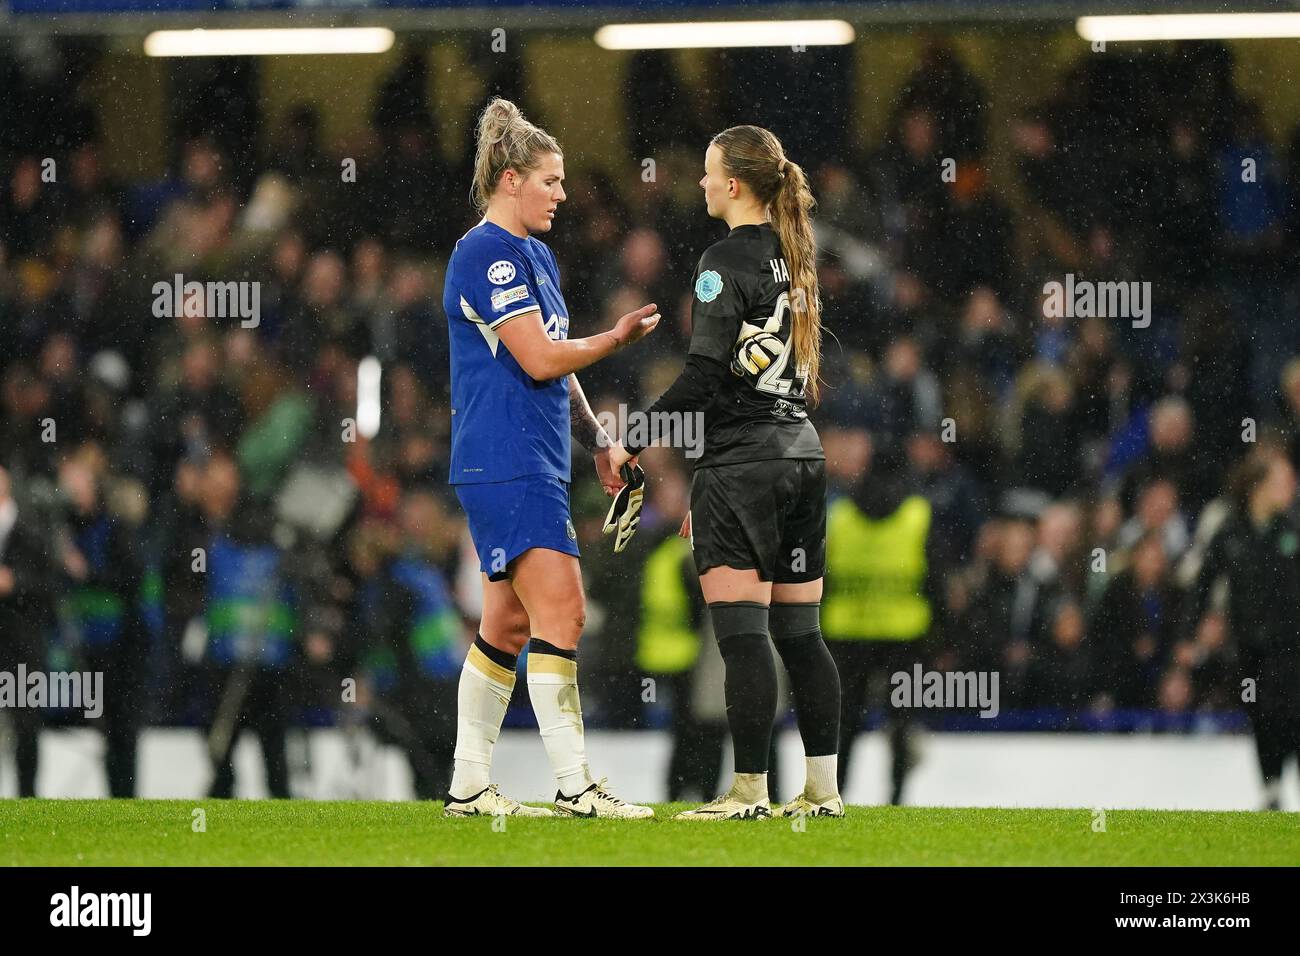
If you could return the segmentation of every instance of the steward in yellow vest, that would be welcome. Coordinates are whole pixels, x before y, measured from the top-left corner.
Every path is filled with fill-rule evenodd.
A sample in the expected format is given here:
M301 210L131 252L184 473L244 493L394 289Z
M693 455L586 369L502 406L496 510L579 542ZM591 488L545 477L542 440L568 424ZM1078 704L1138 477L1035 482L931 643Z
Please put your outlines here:
M679 674L690 669L698 658L701 643L698 629L702 604L689 541L671 531L650 550L643 567L641 582L641 616L635 659L638 669L644 673L664 675Z
M913 489L912 477L900 466L879 461L851 492L834 500L828 509L826 577L822 609L822 630L841 677L841 739L839 767L841 790L845 783L854 740L860 730L873 677L884 676L884 694L877 698L885 708L890 734L892 761L890 803L899 803L909 765L909 710L889 706L889 676L900 671L910 673L914 664L923 659L922 639L930 633L935 616L936 571L932 538L932 511L930 503Z
M707 700L721 697L721 671L717 651L710 647L707 656L701 653L712 641L689 540L678 536L675 525L663 528L647 554L642 568L639 613L634 663L642 679L642 698L648 703L664 703L670 707L673 747L667 777L668 800L710 799L717 793L727 732L724 710L704 706Z
M924 592L927 570L927 545L931 523L931 506L925 498L914 494L905 498L893 513L875 519L866 513L851 498L843 497L834 502L828 511L826 593L823 601L822 630L828 640L867 640L912 641L928 633L931 622L931 605Z

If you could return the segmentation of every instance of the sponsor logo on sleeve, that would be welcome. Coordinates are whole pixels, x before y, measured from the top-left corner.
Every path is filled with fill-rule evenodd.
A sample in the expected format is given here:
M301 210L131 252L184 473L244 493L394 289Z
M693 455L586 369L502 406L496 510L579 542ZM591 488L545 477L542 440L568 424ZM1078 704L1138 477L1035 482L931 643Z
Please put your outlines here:
M715 300L722 291L724 283L719 273L713 270L708 270L700 274L695 287L696 296L702 303L709 303Z
M526 284L507 289L498 289L491 294L491 306L494 311L501 312L512 303L528 298L529 294Z
M569 317L552 313L549 319L545 322L544 329L549 338L553 340L562 340L567 339L569 324Z
M499 260L488 266L487 275L488 280L496 285L504 285L514 280L516 273L515 265L507 260Z

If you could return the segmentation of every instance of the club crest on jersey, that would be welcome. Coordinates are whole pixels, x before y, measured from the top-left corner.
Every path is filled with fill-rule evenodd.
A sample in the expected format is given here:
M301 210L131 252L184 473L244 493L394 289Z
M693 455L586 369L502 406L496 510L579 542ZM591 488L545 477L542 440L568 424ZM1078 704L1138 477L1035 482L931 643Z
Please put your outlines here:
M516 271L514 264L507 260L498 260L489 266L486 273L489 281L496 285L504 285L515 279Z
M718 272L712 270L708 270L700 274L695 287L696 297L702 302L707 303L714 301L722 291L724 283Z

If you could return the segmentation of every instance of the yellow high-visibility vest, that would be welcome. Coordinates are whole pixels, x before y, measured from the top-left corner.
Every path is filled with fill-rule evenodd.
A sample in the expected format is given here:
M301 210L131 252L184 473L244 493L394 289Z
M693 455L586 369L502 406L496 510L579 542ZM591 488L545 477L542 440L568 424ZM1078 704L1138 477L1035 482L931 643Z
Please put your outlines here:
M693 625L690 599L682 574L682 563L690 558L690 543L675 534L668 537L652 550L643 569L641 596L641 620L635 658L637 666L647 673L670 674L683 672L693 666L700 652L700 639Z
M823 634L829 639L885 640L904 641L917 639L926 633L931 623L931 606L923 591L927 568L926 545L931 522L931 506L924 497L913 495L905 499L894 513L878 521L867 516L847 497L836 500L828 512L826 577L821 616Z

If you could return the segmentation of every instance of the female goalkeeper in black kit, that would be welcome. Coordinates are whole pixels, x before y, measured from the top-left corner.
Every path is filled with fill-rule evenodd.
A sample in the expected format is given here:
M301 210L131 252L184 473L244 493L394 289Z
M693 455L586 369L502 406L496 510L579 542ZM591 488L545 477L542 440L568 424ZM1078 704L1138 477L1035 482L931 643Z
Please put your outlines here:
M825 557L826 487L823 449L805 408L817 398L821 331L815 248L809 215L814 203L801 167L787 159L778 138L763 128L737 125L715 136L707 149L702 186L709 216L725 221L731 232L703 253L693 280L692 337L683 374L647 412L704 412L704 449L695 466L690 507L682 533L688 535L725 667L725 697L735 753L735 779L729 792L704 806L676 815L679 820L752 819L771 816L766 775L777 697L777 678L768 640L770 635L789 673L807 764L804 791L776 814L844 815L836 780L840 679L820 631L819 615ZM610 462L617 468L642 449L629 447Z

